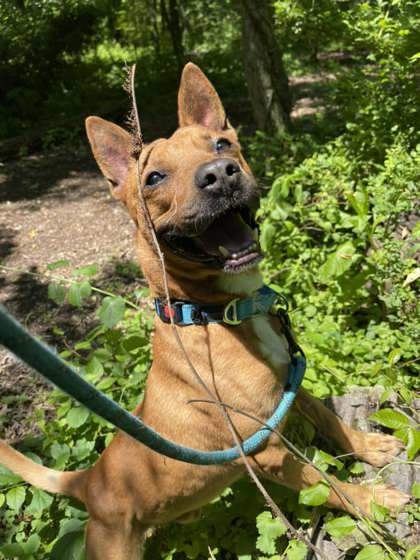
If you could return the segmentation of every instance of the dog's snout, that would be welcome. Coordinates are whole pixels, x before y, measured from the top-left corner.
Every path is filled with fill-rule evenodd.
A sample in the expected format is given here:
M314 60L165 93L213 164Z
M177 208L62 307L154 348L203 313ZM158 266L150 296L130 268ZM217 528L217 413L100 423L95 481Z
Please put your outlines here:
M238 182L238 175L241 171L239 165L234 160L226 158L221 158L205 164L201 165L196 172L195 179L196 186L200 188L216 194L224 187L235 187Z

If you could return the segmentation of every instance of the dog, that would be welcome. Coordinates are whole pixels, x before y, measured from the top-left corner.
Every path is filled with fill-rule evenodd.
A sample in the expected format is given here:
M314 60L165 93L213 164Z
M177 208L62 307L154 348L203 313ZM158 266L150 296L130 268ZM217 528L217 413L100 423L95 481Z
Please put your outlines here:
M259 189L250 169L242 154L237 135L229 122L218 94L203 72L194 64L188 63L183 70L178 97L179 127L170 138L156 140L142 148L138 165L133 153L133 136L117 125L97 117L89 117L86 122L87 133L94 156L115 198L123 202L136 226L136 245L141 266L153 296L165 299L162 273L138 193L140 186L165 259L169 293L172 300L221 305L250 295L263 284L257 265L262 257L252 227L252 211L258 199ZM151 450L123 433L118 433L93 468L81 471L59 472L37 464L1 441L0 462L31 484L48 491L73 497L83 502L89 514L86 536L86 551L88 560L138 560L148 529L173 521L188 521L203 506L246 473L243 459L216 466L197 466L170 459ZM210 323L178 329L179 336L192 362L204 381L221 401L264 421L271 416L281 397L286 380L289 361L288 344L277 317L267 314L255 316L239 324ZM188 401L208 398L188 365L168 323L156 315L153 342L153 360L142 403L134 411L145 423L166 437L182 445L209 451L229 448L234 444L231 433L219 408L213 404ZM377 467L383 466L401 450L401 443L394 437L378 433L363 433L347 426L318 400L300 388L295 403L297 410L311 421L319 431L347 452ZM247 460L258 475L298 491L319 481L323 478L314 467L301 461L272 434L267 443ZM327 506L354 513L354 504L369 516L371 499L395 511L408 502L409 496L385 485L363 486L334 480L327 501ZM244 440L259 428L249 416L231 414L237 433Z

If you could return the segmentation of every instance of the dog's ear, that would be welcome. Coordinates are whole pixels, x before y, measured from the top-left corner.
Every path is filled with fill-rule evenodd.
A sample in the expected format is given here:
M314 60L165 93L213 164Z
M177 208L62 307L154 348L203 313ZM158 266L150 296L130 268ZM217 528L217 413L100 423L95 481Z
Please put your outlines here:
M122 128L111 122L95 116L91 116L86 119L86 129L88 138L95 158L99 167L109 184L112 196L125 202L125 186L131 161L131 154L133 147L132 138L130 134Z
M186 64L183 70L178 96L178 108L179 124L181 127L195 124L199 124L215 130L222 130L227 128L226 114L220 99L216 91L208 79L198 66L190 62Z

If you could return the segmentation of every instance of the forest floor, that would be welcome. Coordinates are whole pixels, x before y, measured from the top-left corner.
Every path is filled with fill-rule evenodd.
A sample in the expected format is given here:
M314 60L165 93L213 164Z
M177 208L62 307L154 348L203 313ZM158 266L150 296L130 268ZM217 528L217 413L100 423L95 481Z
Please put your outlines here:
M69 343L83 336L93 318L94 308L87 316L68 306L57 307L48 297L47 265L62 259L69 260L72 266L55 271L58 276L69 275L74 268L94 263L99 264L101 286L128 280L124 264L134 259L133 227L122 205L112 199L92 157L85 150L75 154L62 152L34 155L3 164L0 171L0 302L32 332L54 345L54 326L64 330ZM40 406L46 406L42 380L32 374L10 354L3 350L0 353L0 434L10 440L15 441L22 438L34 427L31 421L33 411Z
M69 275L75 268L94 263L98 264L101 271L94 284L113 289L132 289L137 281L128 264L135 259L133 236L134 227L122 205L112 199L86 144L71 151L67 148L55 149L0 163L0 302L33 333L52 345L57 341L53 331L58 328L66 333L66 340L69 345L82 338L94 321L95 308L82 314L68 305L57 307L48 297L48 284L51 277L46 265L64 259L70 261L70 267L57 270L59 276ZM0 349L0 436L15 443L36 430L33 413L39 407L47 408L45 383L7 352ZM331 74L315 75L292 78L291 83L296 101L292 117L306 127L306 121L311 115L324 109L322 97L327 85L335 77ZM153 129L153 136L167 133L169 127L176 124L166 120L149 122L152 116L146 115L144 130ZM234 114L234 122L250 122L250 114Z

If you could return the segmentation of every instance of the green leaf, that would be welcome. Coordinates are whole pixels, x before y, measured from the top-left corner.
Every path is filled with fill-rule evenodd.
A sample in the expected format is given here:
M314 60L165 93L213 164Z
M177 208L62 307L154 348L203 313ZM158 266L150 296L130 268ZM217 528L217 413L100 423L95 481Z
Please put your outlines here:
M67 290L64 286L60 284L55 284L53 283L48 285L48 298L58 305L62 305L64 303L67 291Z
M277 519L274 520L270 512L266 511L257 516L256 523L259 535L256 545L260 551L266 554L274 554L276 551L276 539L285 534L287 530L283 523Z
M57 270L55 269L66 267L70 265L70 261L66 259L62 259L57 261L56 261L47 265L47 269L50 270Z
M101 362L100 361L96 356L92 356L88 362L85 367L85 370L88 375L97 376L101 376L104 371L104 369Z
M414 459L417 455L420 449L420 432L418 429L411 427L407 432L407 456L410 461Z
M79 532L84 530L86 522L87 521L75 518L69 519L63 519L60 523L60 529L58 535L58 539L69 533Z
M316 449L313 459L313 463L320 469L323 471L327 470L329 465L335 467L340 471L344 466L342 462L331 455L319 449Z
M325 263L321 267L319 271L319 280L324 283L326 283L330 280L339 277L351 267L353 263L356 250L352 242L349 241L338 247L337 251L329 255Z
M125 304L124 300L120 297L105 297L101 306L98 311L98 316L102 323L107 327L111 329L117 325L119 321L123 319L125 311Z
M40 538L37 534L32 534L28 539L22 546L26 555L32 555L37 552L39 548L41 543Z
M9 490L6 495L6 500L8 507L16 512L20 511L20 510L25 499L26 494L26 490L23 486L19 486Z
M90 285L88 281L84 281L82 282L74 282L70 287L67 294L67 299L70 304L76 307L81 307L83 300L91 295L92 290Z
M260 237L259 239L261 247L263 251L267 251L270 247L274 238L276 233L276 229L273 224L265 221L262 225L260 233Z
M85 560L84 547L84 531L78 531L76 532L71 532L66 534L55 543L50 555L50 560Z
M98 264L92 264L73 270L71 275L76 276L89 276L87 277L93 276L97 274L99 270L99 268Z
M291 540L288 547L287 552L287 558L290 560L302 560L306 557L307 551L307 546L303 542L295 540Z
M417 499L420 499L420 483L415 482L412 487L411 490L412 496Z
M402 354L402 350L399 348L394 348L388 355L387 359L389 364L394 365L400 360Z
M355 475L364 474L365 470L363 463L359 462L355 462L349 469L349 471L350 473Z
M26 508L26 513L37 516L41 514L44 510L50 507L53 501L53 497L48 494L40 489L35 488L31 490L33 496L30 504Z
M0 464L0 486L6 486L12 484L18 483L22 480L19 476L13 473L8 469L7 468Z
M389 514L389 509L382 505L378 504L373 501L371 501L370 506L371 512L374 520L378 522L385 522L388 520Z
M413 547L406 551L405 560L417 560L420 554L420 545Z
M65 466L70 455L70 450L67 444L63 444L53 443L50 449L50 453L52 457L55 461L54 468L61 469Z
M350 516L346 515L331 520L326 523L325 526L326 531L333 537L338 538L342 538L350 534L355 530L357 526L355 521Z
M326 502L329 495L329 486L323 481L321 481L308 488L301 490L299 494L299 503L304 505L317 506L321 505Z
M85 423L89 416L89 410L84 407L75 407L70 410L66 417L67 425L71 428L77 428L81 426Z
M21 558L25 556L25 552L21 545L17 543L9 543L11 544L6 544L1 547L0 550L4 558L11 558L9 559Z
M369 420L373 420L383 426L396 430L406 427L410 426L410 422L408 418L403 414L399 412L389 408L385 408L373 414L369 418Z
M6 500L5 495L2 493L0 493L0 509L3 506Z
M378 545L370 545L365 546L359 551L354 560L385 560L385 554L382 548Z

